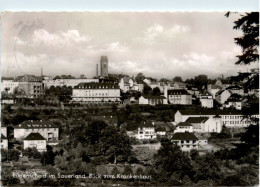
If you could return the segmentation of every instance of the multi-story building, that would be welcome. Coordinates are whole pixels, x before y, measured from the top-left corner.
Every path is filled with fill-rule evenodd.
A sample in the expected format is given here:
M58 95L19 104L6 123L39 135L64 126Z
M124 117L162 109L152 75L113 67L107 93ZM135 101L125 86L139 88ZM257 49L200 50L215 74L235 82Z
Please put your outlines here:
M170 104L187 105L191 105L192 103L192 98L191 94L190 94L185 90L179 89L181 90L168 90L167 92L168 98L167 98Z
M241 111L231 110L178 110L175 114L175 123L184 122L190 117L207 117L212 118L218 116L220 116L221 117L222 125L224 125L229 128L234 128L247 127L251 124L255 124L255 121L252 119L245 118ZM255 119L255 120L259 119L259 113L258 115L256 111L256 114L255 114L250 117Z
M146 95L142 95L139 99L139 104L142 105L156 105L163 104L167 104L167 100L166 97L162 96L154 96Z
M140 83L135 82L133 79L127 76L124 76L124 77L120 79L119 84L120 89L125 93L128 91L136 91L143 92L144 85Z
M193 131L193 126L188 122L181 122L176 125L176 130L175 128L174 133L182 133L187 132L192 133Z
M35 147L39 152L46 151L46 144L47 144L46 140L40 133L36 132L33 132L28 135L28 136L23 139L24 149L28 148L32 148Z
M155 139L156 137L155 128L151 122L143 122L138 126L138 130L136 135L134 136L139 140L148 140Z
M58 86L60 87L65 86L69 87L69 86L73 88L80 83L90 83L94 82L98 83L99 81L99 79L58 79L54 80L43 80L43 84L45 89L48 88L52 87L50 86L58 87Z
M193 149L198 149L199 147L199 140L193 133L185 132L177 132L179 133L175 133L172 138L172 142L176 144L180 147L182 151L189 151Z
M213 108L213 96L207 91L205 91L205 93L204 91L200 97L200 102L202 107L209 108Z
M72 101L72 102L89 103L111 102L119 102L120 100L120 89L118 85L113 83L81 83L79 84L73 88Z
M6 136L4 136L1 132L1 149L8 149L8 138L7 140Z
M103 77L107 77L108 75L108 60L107 56L101 56L100 63L101 76Z
M229 97L231 96L231 92L228 90L221 90L217 92L215 96L215 98L220 104L224 104Z
M1 92L6 92L8 94L13 94L15 90L19 85L19 82L15 82L12 80L3 80L1 84Z
M40 120L41 121L30 120L28 120L23 122L17 126L14 127L14 138L18 140L20 140L24 138L30 134L31 133L39 132L47 141L59 140L59 127L56 125L55 125L48 121L44 121Z

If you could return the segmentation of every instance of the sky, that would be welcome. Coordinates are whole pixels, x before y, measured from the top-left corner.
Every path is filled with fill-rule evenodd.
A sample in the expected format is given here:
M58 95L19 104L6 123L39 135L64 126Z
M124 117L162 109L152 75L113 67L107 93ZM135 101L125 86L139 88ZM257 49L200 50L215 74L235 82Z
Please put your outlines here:
M257 64L249 66L241 65L235 65L237 55L241 54L241 48L234 43L234 38L243 35L239 30L233 30L234 22L241 14L233 14L228 18L224 16L226 12L56 12L4 12L1 19L2 25L2 47L1 66L2 76L16 76L26 74L40 75L41 67L45 75L55 75L70 74L76 76L83 74L89 78L95 76L95 69L102 55L108 55L109 73L123 73L131 76L141 72L146 76L158 78L172 78L179 75L185 79L193 77L199 74L205 74L212 79L222 75L227 76L235 75L240 71L248 71Z

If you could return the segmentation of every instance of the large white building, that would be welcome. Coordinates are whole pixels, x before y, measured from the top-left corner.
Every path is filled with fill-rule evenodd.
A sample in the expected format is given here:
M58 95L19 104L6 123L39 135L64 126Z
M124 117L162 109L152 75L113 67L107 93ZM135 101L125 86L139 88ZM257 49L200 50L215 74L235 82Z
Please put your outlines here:
M168 98L167 96L167 98L170 104L183 105L191 105L192 103L192 98L191 94L186 91L188 90L178 89L176 90L168 90L167 93Z
M94 82L98 83L99 81L99 79L58 79L54 80L46 79L48 80L43 80L44 88L50 88L52 86L56 87L58 86L60 87L65 86L69 87L70 85L73 89L73 87L78 85L80 83L89 83Z
M213 108L213 96L207 91L205 91L200 97L200 102L202 107L209 108Z
M215 96L216 100L221 104L224 104L231 95L231 92L228 90L221 90L217 92Z
M6 92L8 94L13 94L15 89L19 86L19 82L15 82L12 80L3 80L1 83L1 92Z
M139 140L148 140L155 139L156 137L155 128L151 122L143 122L138 126L138 130L136 135L134 136Z
M175 113L175 123L184 122L189 118L192 117L207 117L212 118L218 116L220 116L221 117L222 125L224 125L229 128L236 128L247 127L251 124L255 124L255 122L254 121L244 117L244 116L241 111L229 110L180 110ZM259 119L259 114L256 113L256 114L252 116L252 118Z
M45 121L39 120L41 121L29 120L23 122L17 126L14 127L14 138L18 140L22 140L23 139L31 133L39 132L47 141L59 140L59 128L58 126L51 123L52 122Z
M156 105L163 104L167 104L167 100L166 97L162 96L154 96L146 95L142 95L139 99L139 104L142 105Z
M172 138L172 142L176 144L180 147L182 151L189 151L193 149L198 149L199 147L199 140L193 133L187 132L178 132L174 134Z
M79 84L73 88L72 101L72 102L89 103L111 102L119 102L120 100L120 89L118 85L113 83L81 83Z
M128 91L136 91L143 92L144 86L143 84L135 82L133 79L127 76L124 76L124 77L120 79L119 84L120 89L125 93Z
M191 124L188 122L181 122L176 125L176 130L175 128L174 133L178 133L181 132L182 133L187 132L192 133L193 132L193 128L192 124Z

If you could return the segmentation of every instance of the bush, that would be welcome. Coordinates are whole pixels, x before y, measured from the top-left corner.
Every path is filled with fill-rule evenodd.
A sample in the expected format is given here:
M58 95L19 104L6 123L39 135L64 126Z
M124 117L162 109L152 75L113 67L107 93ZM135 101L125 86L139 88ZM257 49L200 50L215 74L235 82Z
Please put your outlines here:
M29 148L31 147L27 148L23 151L23 155L30 157L30 158L39 159L41 158L41 154L35 147L31 148Z

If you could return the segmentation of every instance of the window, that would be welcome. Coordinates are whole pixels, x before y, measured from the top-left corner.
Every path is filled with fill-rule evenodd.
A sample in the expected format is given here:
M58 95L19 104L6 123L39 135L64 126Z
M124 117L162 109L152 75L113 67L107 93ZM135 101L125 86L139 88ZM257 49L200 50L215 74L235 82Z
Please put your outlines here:
M187 140L186 139L186 143L189 143L191 141Z
M182 141L181 139L181 143L184 143L183 139Z

